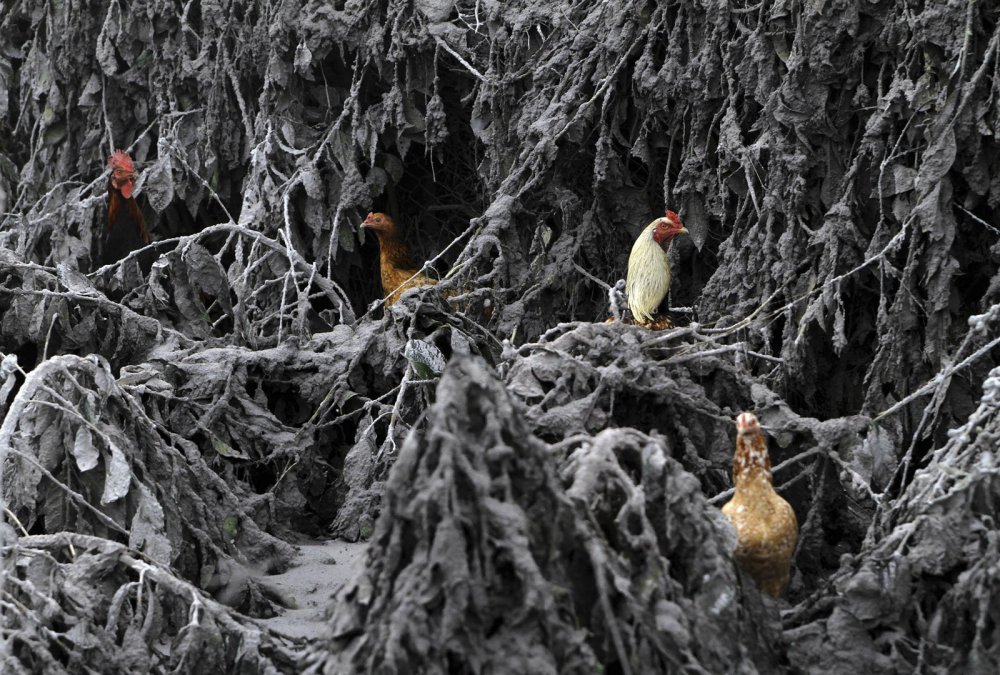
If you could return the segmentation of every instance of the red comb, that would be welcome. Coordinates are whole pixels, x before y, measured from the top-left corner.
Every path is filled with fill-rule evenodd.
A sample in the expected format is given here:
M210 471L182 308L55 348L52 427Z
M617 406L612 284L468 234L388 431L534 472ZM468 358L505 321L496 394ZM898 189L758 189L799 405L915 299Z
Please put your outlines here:
M131 173L135 171L133 162L129 154L118 148L108 159L108 167L122 169Z
M675 220L679 221L679 217L677 213L673 211L669 210L665 210L665 217L671 220Z

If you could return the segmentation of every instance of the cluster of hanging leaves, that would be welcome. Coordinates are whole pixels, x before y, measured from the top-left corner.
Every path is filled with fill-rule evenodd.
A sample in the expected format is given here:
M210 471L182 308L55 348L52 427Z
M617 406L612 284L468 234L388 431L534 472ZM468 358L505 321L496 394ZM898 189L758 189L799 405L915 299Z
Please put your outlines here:
M116 652L107 672L126 672L139 661L148 669L190 672L192 662L245 666L251 672L295 672L303 647L238 614L268 618L286 604L255 579L284 569L294 556L291 547L275 535L294 525L299 532L319 534L326 529L355 541L372 527L381 498L380 482L396 458L396 446L430 399L428 387L443 368L444 355L480 353L455 317L427 305L412 305L395 323L392 316L352 328L344 325L309 342L255 350L234 346L179 347L169 340L147 352L144 363L123 366L117 379L103 356L56 355L25 374L14 355L5 356L0 377L4 419L0 432L0 491L10 521L23 536L5 541L12 564L3 592L25 608L4 634L14 662L29 671L54 662L69 669L101 661L103 652ZM51 584L28 586L36 595L22 598L24 575L13 574L52 547L73 546L73 533L85 535L76 545L89 551L84 565L73 550L56 573L44 571ZM56 289L46 296L64 304L64 315L81 315L80 296ZM46 607L62 607L84 582L94 605L70 603L65 615L51 616ZM102 620L108 603L134 607L136 612L116 630L118 615ZM150 567L165 577L157 583L141 584ZM407 355L401 368L392 355ZM68 644L61 636L65 629L73 632ZM103 578L113 571L120 585ZM426 336L407 339L404 330Z
M777 394L752 378L734 362L754 356L742 344L719 346L697 325L657 335L643 330L624 332L612 324L566 324L508 354L506 380L507 388L526 404L525 414L537 436L556 444L595 434L605 428L629 428L660 435L670 452L695 477L717 506L728 496L735 439L733 421L741 410L754 410L772 438L771 455L780 491L801 509L801 543L796 555L796 569L803 575L792 584L792 596L826 576L840 554L858 547L882 492L890 480L892 465L885 465L884 448L876 443L885 435L864 416L850 416L823 421L798 415ZM625 355L642 354L641 360Z
M916 668L931 672L989 672L1000 664L996 621L998 540L995 527L1000 490L1000 469L996 452L1000 431L1000 369L994 369L984 384L980 404L966 423L950 431L948 441L934 452L927 466L917 471L907 489L881 512L860 556L846 555L839 571L829 580L831 592L803 603L785 620L792 662L805 671L848 672L857 667L873 673L892 673Z
M291 554L288 545L259 531L268 514L251 498L232 489L206 462L190 441L164 428L143 409L128 389L164 392L164 382L149 378L136 387L114 379L104 358L66 355L50 358L29 374L0 426L4 504L22 530L49 532L73 531L126 541L129 546L161 564L170 565L187 578L205 581L217 572L217 561L234 557L257 564L268 560L279 567Z
M310 657L315 669L454 664L481 673L506 657L540 673L556 664L717 670L744 658L760 667L881 668L890 660L973 669L994 659L988 607L990 546L992 464L979 458L994 417L987 374L997 359L1000 16L991 3L723 3L422 1L361 3L213 0L135 4L13 1L0 16L0 458L0 494L13 530L5 529L4 632L9 668L97 667L183 671L192 663L237 665L249 671L296 670L300 653L208 597L237 595L239 610L260 616L277 610L240 568L282 568L290 553L278 535L287 528L365 538L379 515L369 573L344 598L330 636ZM753 408L771 433L777 483L796 508L802 528L784 647L760 651L782 630L751 584L737 577L715 509L727 494L733 415ZM607 318L607 284L622 276L632 239L664 207L679 211L692 237L675 241L673 300L680 329L658 336L618 325L588 324ZM98 269L94 249L105 218L106 155L127 147L141 172L137 192L156 242L122 262ZM417 255L446 277L438 287L381 310L375 251L356 224L372 209L393 213ZM497 366L510 399L483 364L464 361L438 386L450 358L473 354ZM27 571L35 558L47 560L44 582ZM957 510L946 522L927 499Z
M258 672L292 671L298 659L296 647L261 630L257 623L204 595L199 587L175 576L171 569L109 539L66 532L22 537L15 548L12 536L5 536L4 573L0 593L4 599L4 647L0 660L5 672L69 674L83 672L121 673L142 672L194 673L227 671Z
M752 662L761 670L772 671L780 659L772 647L780 633L776 613L743 595L743 582L725 552L732 547L718 511L707 504L697 480L666 453L663 439L630 429L613 429L550 446L533 436L514 399L482 360L455 360L442 378L424 437L411 436L402 450L388 482L383 515L371 541L375 554L364 574L344 590L343 601L332 618L332 638L315 646L312 672L535 672L716 672L739 662Z
M821 421L796 415L778 396L734 366L731 349L721 349L693 328L658 335L648 331L587 323L562 325L539 340L503 354L501 383L479 362L460 362L445 372L423 435L410 437L389 479L368 573L343 592L332 623L331 641L316 650L314 667L324 672L404 670L412 664L470 663L475 672L488 672L494 660L534 672L556 671L553 663L536 659L532 644L539 634L554 636L548 645L558 664L573 664L569 671L591 672L599 666L617 671L724 669L724 665L750 659L762 670L775 670L783 660L779 653L756 648L778 640L778 617L767 615L755 590L722 599L712 578L734 593L752 581L735 579L727 531L713 505L725 500L734 443L733 418L738 410L754 408L775 440L772 450L777 480L786 496L804 509L790 597L803 597L831 573L841 555L858 548L878 502L872 487L887 483L886 467L873 467L872 433L865 417ZM488 644L524 646L521 657ZM529 608L560 608L553 617L537 616ZM624 353L646 354L641 370ZM545 596L550 585L568 592ZM564 633L568 626L582 626L582 633ZM761 635L745 629L746 625L760 626ZM514 608L508 599L523 598Z
M10 541L3 583L6 658L26 671L72 672L83 664L96 669L121 646L130 652L110 662L114 672L126 672L131 666L180 662L195 658L205 639L184 631L176 619L201 602L191 589L212 593L225 589L233 604L251 614L272 612L272 605L240 569L244 567L282 569L292 557L291 546L264 531L271 521L266 497L247 494L241 487L229 485L192 442L157 423L138 402L135 389L165 394L165 382L145 378L140 386L114 380L107 361L98 356L61 355L48 359L26 376L0 427L0 489L8 518L25 536L20 542ZM191 621L194 634L202 630L242 644L253 630L225 617L223 623ZM156 652L176 636L179 651ZM135 615L121 615L123 602Z

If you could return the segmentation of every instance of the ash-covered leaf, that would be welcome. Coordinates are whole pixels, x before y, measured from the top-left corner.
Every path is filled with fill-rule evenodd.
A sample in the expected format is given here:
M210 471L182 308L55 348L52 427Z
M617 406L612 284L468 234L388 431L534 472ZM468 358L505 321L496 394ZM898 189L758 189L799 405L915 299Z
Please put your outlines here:
M84 424L77 429L75 441L72 452L76 460L77 467L83 472L90 470L97 466L100 455L99 451L94 445L92 432Z
M66 137L67 129L66 125L63 122L55 121L46 127L42 135L42 138L45 145L54 146L60 143Z
M12 69L8 59L0 59L0 118L6 117L9 107L9 89L12 84ZM0 200L0 206L4 203Z
M922 194L931 189L951 168L955 161L957 150L956 139L953 127L949 125L934 140L923 153L921 161L914 184L918 192Z
M419 11L426 17L428 21L435 23L445 21L449 18L455 5L454 0L428 0L419 4Z
M166 286L166 282L169 268L169 261L165 258L161 258L154 262L149 275L147 285L149 296L154 302L158 310L169 306L171 296Z
M891 472L896 466L898 453L896 435L879 425L873 425L861 446L855 451L852 461L852 467L858 474L869 482L873 489L880 491L887 485L891 477Z
M882 197L886 198L907 192L913 189L917 178L917 171L909 167L899 163L895 163L885 170L881 183ZM874 192L873 197L878 197L878 193Z
M251 458L244 452L237 450L214 434L211 434L212 447L222 456L231 459L239 459L248 460Z
M139 504L129 530L129 547L143 551L147 556L164 565L169 565L173 559L174 548L164 530L166 525L165 514L163 509L150 489L141 483L138 485L139 495Z
M402 179L405 169L403 164L397 156L387 153L382 156L382 164L383 168L391 178L393 183L399 183Z
M207 292L210 296L228 304L228 295L229 285L224 271L218 261L205 247L198 244L193 244L185 249L183 257L184 261L187 265L187 276L197 289Z
M293 63L296 71L303 76L309 76L313 57L308 45L304 41L299 43L296 49Z
M96 58L105 76L114 76L118 70L115 48L121 17L116 5L112 5L106 13L104 23L97 39Z
M305 167L301 170L300 179L305 190L310 199L318 200L323 198L325 194L325 190L319 173L314 165L310 164Z
M15 375L17 371L17 356L14 354L3 354L0 364L0 416L5 412L7 401L17 382Z
M107 443L109 449L105 455L106 463L104 489L101 499L101 504L106 505L124 497L128 493L132 478L131 468L125 454L110 438Z
M354 252L356 244L356 235L354 230L346 220L342 219L339 223L337 227L336 237L340 248L347 252Z
M59 263L56 268L59 279L66 289L73 293L88 296L93 296L98 294L93 284L83 275L77 271L70 268L63 263Z
M239 535L239 517L231 515L225 518L222 524L224 533L231 540L235 540Z
M404 356L412 365L416 373L420 379L430 379L444 371L446 360L442 352L434 345L423 340L411 339L407 344L404 351Z
M170 158L168 154L160 156L157 160L144 174L142 178L142 194L157 213L163 212L174 199L175 190Z
M100 79L96 73L92 73L80 94L78 105L82 107L90 107L98 104L100 99L97 95L101 90L101 83Z

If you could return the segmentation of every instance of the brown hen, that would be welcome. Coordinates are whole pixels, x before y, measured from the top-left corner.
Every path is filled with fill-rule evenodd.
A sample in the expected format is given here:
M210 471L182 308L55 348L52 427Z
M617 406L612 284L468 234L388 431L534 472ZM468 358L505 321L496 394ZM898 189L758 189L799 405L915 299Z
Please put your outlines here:
M399 300L403 292L412 288L436 284L436 281L419 272L417 267L413 263L408 249L394 220L386 213L369 213L361 226L375 233L378 240L380 249L380 269L382 286L385 297L385 306L389 307Z
M753 577L761 589L774 597L780 596L788 587L791 559L797 543L798 531L797 519L791 505L773 490L771 466L765 438L756 416L751 413L743 412L736 419L737 439L733 465L734 497L721 508L736 529L738 540L735 556L737 563Z

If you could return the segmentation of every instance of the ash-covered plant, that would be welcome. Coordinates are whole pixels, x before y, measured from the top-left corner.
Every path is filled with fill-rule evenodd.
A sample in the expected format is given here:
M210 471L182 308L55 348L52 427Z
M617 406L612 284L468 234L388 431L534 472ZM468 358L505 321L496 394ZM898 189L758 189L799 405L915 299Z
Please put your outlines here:
M51 422L59 440L35 455L23 435L11 440L12 510L34 531L50 522L128 542L143 504L140 484L163 506L163 537L173 547L172 487L192 460L203 491L223 480L225 505L253 504L249 523L311 510L309 523L357 538L382 504L398 517L383 532L404 533L381 550L409 555L444 515L523 503L509 488L524 465L552 486L549 505L567 531L596 543L584 552L563 531L545 532L580 561L604 555L611 614L589 600L530 596L515 616L552 629L558 656L627 664L632 649L663 667L694 649L672 616L630 596L634 578L657 578L641 587L666 598L671 588L631 504L624 512L611 497L636 496L636 447L656 446L699 480L710 500L725 498L730 419L741 407L758 411L775 444L778 489L787 489L803 523L797 588L807 600L788 634L804 643L795 663L850 668L855 673L898 656L912 666L980 668L989 654L991 617L959 590L989 596L987 567L951 557L910 579L909 594L863 607L823 585L830 561L856 552L868 523L876 518L864 553L923 513L907 494L930 474L961 499L942 539L992 556L984 479L992 470L950 472L945 430L964 426L996 355L999 11L991 3L12 2L0 19L0 350L47 369L39 400L17 399L4 424L36 431ZM662 337L621 328L552 325L607 318L605 288L622 276L631 241L645 222L666 208L679 211L693 239L675 249L672 305L682 330ZM421 417L434 399L439 366L419 340L444 356L494 352L508 338L505 378L522 404L518 443ZM138 191L156 241L150 249L89 276L93 239L103 226L106 154L120 145L131 151L142 174ZM370 208L392 212L421 260L433 260L443 278L438 287L380 312L376 254L355 226ZM436 484L455 500L406 503L378 483L398 464L420 481L432 459L408 457L402 439L464 457L444 433L481 443L484 437L529 453L522 466L514 457L482 459L486 469L451 473ZM397 648L391 596L337 639L345 654L316 660L430 658L426 641ZM479 536L460 516L442 541L534 556L542 548L507 521ZM428 583L430 618L446 594L427 567L394 557L372 566L380 590L398 582ZM461 656L488 664L489 627L443 621ZM234 531L212 526L215 511L192 518L203 550L226 549ZM91 429L98 465L82 471L75 457L77 429ZM928 565L939 550L929 544L917 553L895 540L891 561ZM537 656L534 633L504 622L524 647L526 670L552 654ZM567 466L596 471L613 489L605 496ZM465 301L491 298L488 317L470 317ZM497 564L502 601L518 577ZM128 459L128 493L108 437ZM579 485L588 504L551 496ZM102 401L111 417L90 418L86 400ZM71 368L65 354L105 357ZM685 512L696 531L712 510ZM432 298L442 290L453 295L447 309Z
M118 543L102 538L74 533L28 536L16 540L11 530L3 541L3 573L0 577L0 599L4 608L0 644L0 663L5 673L68 673L97 672L123 675L136 672L183 673L228 670L258 674L295 671L303 654L297 645L203 594L202 590L178 577L168 567Z
M744 587L729 554L732 543L718 512L706 503L696 479L665 453L661 439L630 430L605 431L593 438L548 447L530 433L520 408L480 360L454 359L443 376L424 434L410 434L391 473L365 573L346 588L331 620L331 634L314 649L312 672L374 671L483 672L505 669L535 672L590 672L602 667L635 674L649 669L700 672L748 659L766 669L777 656L767 647L776 637L776 618L763 608L756 590Z
M862 415L823 420L802 416L751 373L748 361L767 358L750 350L745 343L718 339L723 332L694 325L663 332L604 324L562 324L535 341L507 351L501 367L508 388L524 405L524 414L535 434L552 444L579 443L604 429L622 428L657 434L670 455L695 477L712 504L719 505L732 494L731 479L735 443L734 420L742 410L755 410L766 430L774 463L775 484L799 512L801 541L796 554L797 576L792 585L793 597L835 569L838 555L859 547L877 506L884 501L895 471L900 469L888 421L875 425Z
M864 668L868 672L898 672L900 666L932 672L986 672L1000 662L994 613L997 601L996 562L1000 556L996 531L1000 493L1000 471L995 450L1000 432L1000 370L994 369L984 384L979 405L966 423L949 431L947 442L931 452L926 466L920 468L898 499L882 505L861 551L843 558L840 569L829 581L836 596L816 595L785 618L792 662L802 669L846 673L852 668Z
M271 523L261 498L246 493L211 470L195 444L150 418L134 396L115 381L105 360L95 356L83 358L69 355L51 358L30 373L8 408L0 433L0 498L22 532L76 532L119 541L204 588L235 562L280 569L290 558L291 547L263 530ZM143 382L146 391L164 393L167 384L154 379Z

